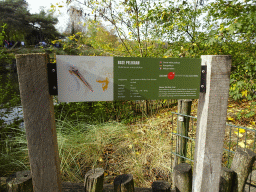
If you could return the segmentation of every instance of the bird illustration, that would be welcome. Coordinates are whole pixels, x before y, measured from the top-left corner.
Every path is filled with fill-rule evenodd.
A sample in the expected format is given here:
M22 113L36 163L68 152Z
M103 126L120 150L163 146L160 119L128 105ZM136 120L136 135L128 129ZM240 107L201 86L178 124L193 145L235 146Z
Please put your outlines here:
M91 86L90 85L81 74L78 70L78 68L74 66L69 66L69 72L72 76L74 74L79 79L88 87L91 92L94 92Z

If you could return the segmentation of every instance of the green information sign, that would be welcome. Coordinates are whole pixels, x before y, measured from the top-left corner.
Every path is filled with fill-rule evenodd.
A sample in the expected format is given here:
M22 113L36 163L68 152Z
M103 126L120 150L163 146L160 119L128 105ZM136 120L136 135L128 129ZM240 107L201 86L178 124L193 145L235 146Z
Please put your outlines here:
M201 59L175 58L148 58L118 57L114 57L114 100L147 100L149 99L153 100L158 99L198 99L199 97L200 86L201 68Z
M195 99L199 98L201 69L201 59L195 59L179 58L175 59L171 58L144 58L122 57L82 56L56 55L57 65L58 101L63 102L106 101L121 100L144 100L167 99Z

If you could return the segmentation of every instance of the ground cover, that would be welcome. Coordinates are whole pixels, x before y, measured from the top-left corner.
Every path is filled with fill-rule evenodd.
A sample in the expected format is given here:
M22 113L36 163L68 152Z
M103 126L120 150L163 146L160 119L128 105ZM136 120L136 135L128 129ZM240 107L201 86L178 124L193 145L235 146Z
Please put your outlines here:
M133 174L136 187L150 187L152 182L158 179L164 179L170 181L173 164L173 156L170 151L175 151L175 136L171 133L176 131L176 125L177 119L176 115L172 115L171 112L177 112L177 105L166 109L161 109L155 114L142 119L136 119L136 122L127 124L111 121L94 125L89 124L80 120L74 121L60 120L56 119L58 143L61 165L62 181L83 182L85 172L94 167L101 167L105 169L105 183L112 183L115 176L125 173ZM16 171L19 169L29 169L29 162L26 144L25 131L6 141L4 154L5 158L1 165L4 166L9 165L8 172ZM227 120L231 124L255 129L255 115L248 118L239 115L243 111L249 113L248 109L254 112L255 108L249 108L254 105L252 101L245 101L239 102L229 99ZM231 149L235 151L236 145L247 137L247 147L254 148L253 142L255 138L253 134L247 133L241 129L232 129L230 139L230 131L227 127L226 131L225 142L228 143L231 139ZM188 158L193 159L193 152L194 142L188 142ZM191 115L196 116L198 102L193 100ZM195 137L196 123L195 121L193 133L190 128L189 137ZM223 160L224 164L230 164L227 159L224 154ZM252 142L249 145L248 141Z

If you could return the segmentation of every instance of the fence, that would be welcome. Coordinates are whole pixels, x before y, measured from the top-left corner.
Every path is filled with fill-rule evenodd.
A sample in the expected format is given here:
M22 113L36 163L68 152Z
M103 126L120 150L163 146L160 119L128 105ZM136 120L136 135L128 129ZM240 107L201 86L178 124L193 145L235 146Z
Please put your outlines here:
M195 141L196 137L195 136L197 124L197 117L183 114L172 112L172 126L173 130L171 138L173 145L178 138L185 138L187 145L187 156L184 156L178 153L175 145L172 146L172 151L173 157L172 170L174 167L174 161L176 157L184 158L185 162L191 164L193 168L194 160ZM244 127L234 125L226 123L225 136L224 141L222 162L222 166L225 167L230 168L235 152L239 147L244 148L248 148L254 152L256 143L256 130ZM175 125L178 119L178 115L186 118L190 118L189 124L189 128L188 137L180 134ZM256 180L255 173L251 173L247 181L247 186L246 190L250 191L252 187L256 189ZM256 162L253 165L253 170L256 170Z
M70 183L66 182L62 183L62 191L67 192L102 192L100 191L107 192L158 192L162 191L169 192L173 192L176 190L171 190L171 184L166 181L162 180L154 181L152 184L151 188L138 188L134 187L133 175L129 174L124 174L116 176L114 180L113 185L108 184L104 185L103 183L104 177L104 169L100 168L96 168L89 171L85 174L84 184L80 183ZM7 184L7 190L12 191L31 192L33 191L32 176L30 170L23 171L17 172L13 174L6 180ZM183 191L188 191L192 186L192 169L191 165L187 164L183 164L182 166L176 166L175 170L176 178L175 176L177 185L179 185L178 181L183 181L185 177L181 178L184 175L179 173L185 169L188 173L185 175L189 175L190 182L188 186L182 186Z
M172 140L172 150L171 152L173 155L172 159L174 164L175 157L180 157L185 159L186 163L190 163L191 167L187 165L183 165L183 168L187 169L188 169L187 173L192 170L194 159L193 161L195 142L195 135L197 124L197 117L193 116L185 115L173 112L170 112L173 114L169 117L172 123L172 134L170 139ZM243 147L242 144L243 142L245 148L249 148L254 151L255 149L256 134L256 130L251 129L239 126L232 125L227 123L226 125L225 136L224 149L222 162L224 167L230 168L231 162L236 151L238 146ZM9 179L8 183L9 185L13 184L10 188L14 188L14 185L18 183L20 187L27 187L24 189L28 190L32 187L31 178L31 173L28 171L23 171L15 174L11 177L16 178L19 174L19 179L14 182L12 179ZM188 137L182 135L178 133L176 124L178 120L178 115L190 118L189 127ZM178 137L183 137L187 140L188 144L188 152L186 157L183 156L177 153L175 144ZM135 191L143 190L144 191L152 191L153 187L155 189L160 186L165 187L165 190L170 189L170 185L166 182L162 181L155 181L151 188L134 188L133 183L128 186L133 187ZM70 189L74 189L78 192L84 190L84 185L79 184L63 183L62 185L63 191ZM252 188L256 187L255 184L256 180L252 180L252 175L250 175L247 182L246 191L251 191ZM104 185L104 190L108 190L110 191L114 190L114 185ZM173 175L177 174L177 170L182 168L182 167L178 166L175 167L173 164L172 171ZM129 181L132 182L132 175L125 175ZM99 170L100 174L96 174L98 178L105 170ZM93 175L89 171L89 175ZM253 169L256 169L255 164ZM116 180L120 177L119 175ZM90 181L89 183L94 180Z
M53 98L49 93L49 88L47 70L47 64L50 58L45 54L30 54L28 55L16 55L20 90L26 128L26 134L28 143L29 157L33 181L33 186L35 191L61 191L60 161L58 151L58 147L55 120L54 113ZM202 61L201 64L205 69L200 71L206 75L206 65L208 71L206 77L203 75L202 81L206 80L206 89L199 93L198 113L197 138L195 145L194 159L195 157L193 176L193 190L198 192L205 191L218 191L219 187L221 171L221 166L220 161L224 137L223 133L226 119L231 63L231 56L208 56L201 56ZM201 88L205 88L205 84L201 84ZM53 74L56 71L52 70Z

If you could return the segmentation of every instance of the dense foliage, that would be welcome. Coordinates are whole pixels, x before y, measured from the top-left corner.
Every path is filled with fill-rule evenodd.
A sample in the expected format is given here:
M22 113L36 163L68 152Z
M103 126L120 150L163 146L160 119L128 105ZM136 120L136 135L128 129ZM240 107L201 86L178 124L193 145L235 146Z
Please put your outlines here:
M230 83L230 96L236 100L241 99L256 100L256 84L255 79L256 73L255 56L256 52L255 41L255 20L256 8L254 0L246 0L242 2L237 0L230 1L216 0L214 2L194 1L170 1L164 0L157 2L153 1L127 0L96 0L98 1L88 0L83 3L75 0L67 0L67 6L77 1L82 5L78 9L81 17L87 17L87 22L83 23L87 30L79 36L80 41L73 46L79 49L85 44L89 45L98 51L88 55L110 55L123 56L146 57L181 57L200 58L201 55L232 55L232 63ZM88 8L94 13L94 20L88 19ZM112 25L111 29L104 27L103 22ZM77 50L77 54L83 55L82 50Z
M46 13L43 9L37 14L33 14L29 13L28 8L28 3L24 0L0 0L0 26L5 26L4 40L11 41L24 41L28 44L35 44L41 41L49 42L54 39L60 35L56 30L54 26L59 21L50 13ZM1 45L3 41L0 41Z

